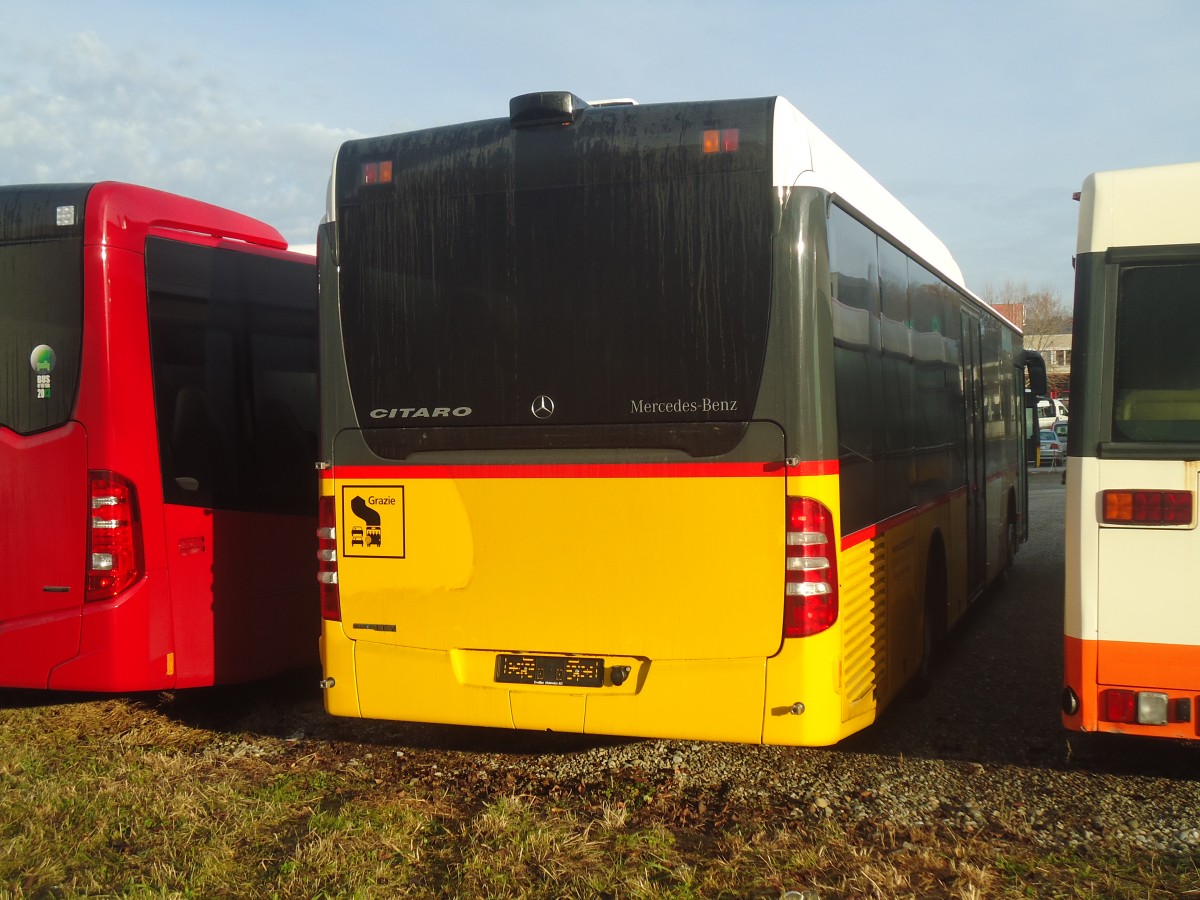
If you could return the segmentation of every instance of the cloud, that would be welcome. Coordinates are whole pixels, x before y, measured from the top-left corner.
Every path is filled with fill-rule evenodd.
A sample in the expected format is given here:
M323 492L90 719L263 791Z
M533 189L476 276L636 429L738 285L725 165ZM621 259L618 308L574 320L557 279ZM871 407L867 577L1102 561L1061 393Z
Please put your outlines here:
M59 182L107 180L130 181L202 199L262 218L281 230L292 241L310 241L323 211L324 191L334 153L341 142L360 136L349 130L292 121L278 121L246 110L244 92L215 70L205 70L196 58L169 57L157 51L117 52L92 33L81 33L53 42L28 42L14 51L0 70L0 133L0 183ZM254 100L269 104L269 99L257 93Z

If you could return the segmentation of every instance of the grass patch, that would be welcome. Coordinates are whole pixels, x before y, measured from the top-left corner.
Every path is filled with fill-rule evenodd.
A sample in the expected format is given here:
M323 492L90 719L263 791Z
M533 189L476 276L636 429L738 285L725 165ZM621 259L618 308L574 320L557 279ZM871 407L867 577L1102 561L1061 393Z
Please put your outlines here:
M608 773L567 789L511 774L487 779L468 753L352 742L333 736L289 737L292 727L241 731L249 716L263 717L263 710L243 708L227 722L208 709L203 720L181 715L172 697L6 704L0 692L0 897L210 897L779 898L788 890L810 898L1158 897L1200 890L1197 859L1048 852L1010 835L957 836L945 830L848 829L820 815L783 815L768 802L724 806L720 798L691 796L672 782ZM511 753L504 770L519 770L523 757Z

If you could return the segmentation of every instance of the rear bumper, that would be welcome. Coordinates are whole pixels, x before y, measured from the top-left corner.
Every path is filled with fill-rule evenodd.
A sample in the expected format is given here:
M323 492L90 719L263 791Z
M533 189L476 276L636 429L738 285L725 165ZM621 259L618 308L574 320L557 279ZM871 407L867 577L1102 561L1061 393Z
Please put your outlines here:
M1200 649L1165 645L1144 645L1136 655L1139 664L1110 665L1122 678L1119 683L1101 683L1097 677L1100 655L1134 658L1122 643L1083 640L1066 636L1064 642L1064 686L1062 720L1065 728L1076 731L1116 733L1195 740L1200 739L1200 669L1191 662L1200 654ZM1105 694L1110 691L1166 695L1169 714L1167 723L1156 725L1107 721L1103 710ZM1181 720L1185 708L1187 719ZM1191 673L1181 677L1180 672Z
M637 737L803 745L828 745L872 722L874 711L845 723L841 719L842 704L830 655L821 644L836 640L836 632L787 643L781 653L768 659L654 660L630 657L605 659L606 673L615 665L630 665L630 678L617 686L606 676L604 685L592 688L501 684L494 682L495 652L476 650L437 651L347 639L339 624L326 622L320 644L325 676L334 683L325 689L325 706L330 714L392 720Z

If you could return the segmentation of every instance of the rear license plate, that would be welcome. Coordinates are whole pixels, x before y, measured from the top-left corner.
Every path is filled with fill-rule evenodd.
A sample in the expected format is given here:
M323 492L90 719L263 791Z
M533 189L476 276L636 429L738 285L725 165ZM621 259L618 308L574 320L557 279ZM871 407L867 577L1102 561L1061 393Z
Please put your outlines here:
M495 681L501 683L593 687L602 687L604 675L603 659L596 658L515 655L502 654L496 657Z

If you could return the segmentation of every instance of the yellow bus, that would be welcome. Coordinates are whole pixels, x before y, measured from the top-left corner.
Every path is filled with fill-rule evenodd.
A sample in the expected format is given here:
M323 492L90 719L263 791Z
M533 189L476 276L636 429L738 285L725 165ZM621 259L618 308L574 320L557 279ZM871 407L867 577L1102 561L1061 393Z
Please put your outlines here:
M320 566L325 709L335 715L569 732L808 745L830 744L866 726L906 683L922 675L939 640L1011 561L1026 530L1023 462L1025 357L1020 331L968 292L946 247L787 101L780 98L659 104L587 103L568 92L516 96L500 118L345 143L336 156L318 247L322 412Z
M1200 226L1195 210L1200 198L1200 162L1095 173L1087 177L1082 187L1077 247L1070 432L1066 473L1065 682L1062 702L1063 722L1069 729L1197 739L1200 733L1200 612L1194 599L1200 572L1196 503L1200 465Z

